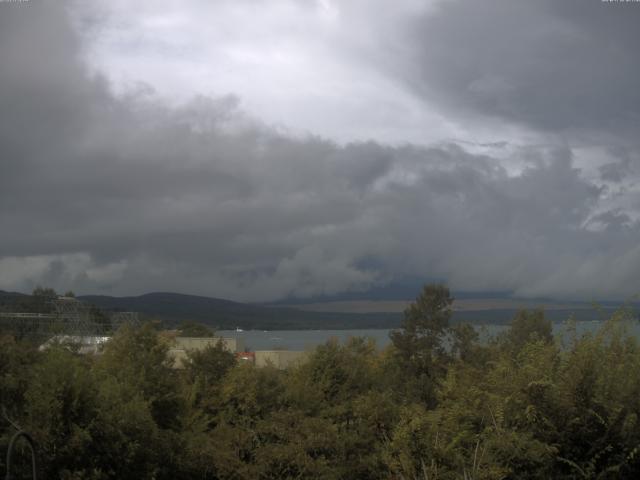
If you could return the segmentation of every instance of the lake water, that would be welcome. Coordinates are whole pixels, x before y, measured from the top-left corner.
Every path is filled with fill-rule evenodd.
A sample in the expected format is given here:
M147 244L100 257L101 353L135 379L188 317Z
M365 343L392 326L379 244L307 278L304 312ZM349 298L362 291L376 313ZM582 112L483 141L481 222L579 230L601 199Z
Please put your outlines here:
M272 350L276 349L297 350L303 350L312 349L319 345L326 343L330 338L335 338L342 343L352 337L366 337L374 339L378 347L385 347L389 342L389 329L366 329L364 330L293 330L273 331L249 330L238 332L231 330L220 330L215 333L220 336L242 339L246 350Z
M276 349L297 350L303 350L312 349L319 345L326 343L329 339L334 338L342 343L352 337L365 337L373 339L379 348L385 348L390 342L389 335L390 329L360 329L358 330L279 330L273 331L251 330L239 332L232 330L221 330L216 332L219 336L243 339L245 350L272 350ZM493 337L502 331L508 326L488 324L476 327L480 334L480 338L484 340ZM593 332L602 326L603 322L599 321L576 322L576 334L581 335L587 332ZM554 334L559 335L566 331L567 326L563 323L554 323ZM636 336L640 336L640 325L637 321L630 324L630 328Z

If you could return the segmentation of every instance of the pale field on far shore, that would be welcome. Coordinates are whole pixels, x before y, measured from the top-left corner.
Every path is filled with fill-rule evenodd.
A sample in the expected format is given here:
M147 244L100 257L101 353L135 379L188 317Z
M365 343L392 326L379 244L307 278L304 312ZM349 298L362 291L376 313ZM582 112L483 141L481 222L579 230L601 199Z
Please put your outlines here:
M588 309L594 308L588 303L557 303L512 299L485 298L481 299L464 299L454 300L453 311L474 311L493 310L526 309L542 308L546 310L565 310ZM395 313L402 312L410 305L411 301L363 300L361 301L344 301L324 302L296 305L279 305L285 307L294 308L305 311L341 313Z

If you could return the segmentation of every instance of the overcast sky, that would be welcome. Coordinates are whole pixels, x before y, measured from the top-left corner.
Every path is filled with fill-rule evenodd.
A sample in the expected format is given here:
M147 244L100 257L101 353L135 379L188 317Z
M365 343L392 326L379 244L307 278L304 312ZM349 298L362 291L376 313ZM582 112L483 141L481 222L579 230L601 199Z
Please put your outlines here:
M568 299L621 299L640 292L640 3L591 0L215 0L116 0L88 2L32 0L0 3L0 290L29 291L38 284L81 293L128 295L163 290L258 302L363 290L407 277L443 279L456 291L511 291L517 296Z

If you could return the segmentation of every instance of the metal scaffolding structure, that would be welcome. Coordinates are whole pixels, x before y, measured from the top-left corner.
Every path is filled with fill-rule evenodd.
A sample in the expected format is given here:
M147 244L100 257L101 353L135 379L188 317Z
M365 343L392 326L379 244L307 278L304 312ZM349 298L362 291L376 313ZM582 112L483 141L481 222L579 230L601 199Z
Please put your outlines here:
M86 337L91 336L109 336L124 324L138 324L138 312L102 312L94 306L80 301L72 297L57 297L47 301L48 313L6 312L0 312L0 331L8 331L19 337L49 337L53 335L69 335Z

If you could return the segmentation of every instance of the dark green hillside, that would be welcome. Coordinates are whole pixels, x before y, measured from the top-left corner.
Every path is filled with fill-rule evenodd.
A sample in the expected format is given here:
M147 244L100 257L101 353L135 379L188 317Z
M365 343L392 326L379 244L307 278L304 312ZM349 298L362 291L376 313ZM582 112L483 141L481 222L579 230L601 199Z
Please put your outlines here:
M387 313L363 314L312 312L307 312L291 308L271 307L247 304L209 297L160 292L131 297L83 296L78 298L106 310L125 311L136 311L148 317L160 319L170 324L177 324L185 320L196 321L220 329L230 329L238 327L245 329L327 329L392 328L399 325L401 314Z
M139 296L123 297L99 296L83 296L78 298L106 310L123 311L137 311L145 317L160 319L171 325L176 325L185 320L195 321L219 329L235 329L233 328L274 330L281 329L347 329L370 328L396 328L402 316L402 313L355 313L303 311L298 308L249 304L209 297L172 293L158 292ZM453 312L452 323L466 322L474 324L509 324L519 309L495 309L493 310L461 311ZM608 306L600 311L588 308L572 310L545 310L546 317L553 322L562 322L572 316L579 321L601 320L611 313L613 307Z
M396 328L402 316L402 313L355 313L306 311L290 306L248 304L222 299L200 296L163 292L158 292L138 296L118 297L95 295L79 296L80 300L93 304L102 309L110 311L138 311L144 319L159 319L170 325L177 325L183 321L194 321L219 329L232 329L236 328L273 330L282 329L348 329L371 328ZM517 313L517 309L492 309L494 310L454 311L452 319L453 323L466 322L474 324L508 324ZM0 291L0 311L14 311L43 312L47 306L41 300L33 296L20 293ZM546 317L553 322L566 321L572 314L577 321L600 320L608 316L617 304L606 304L602 309L546 310Z
M0 309L3 306L7 306L15 304L18 301L23 300L28 297L28 295L16 292L7 292L0 289Z

